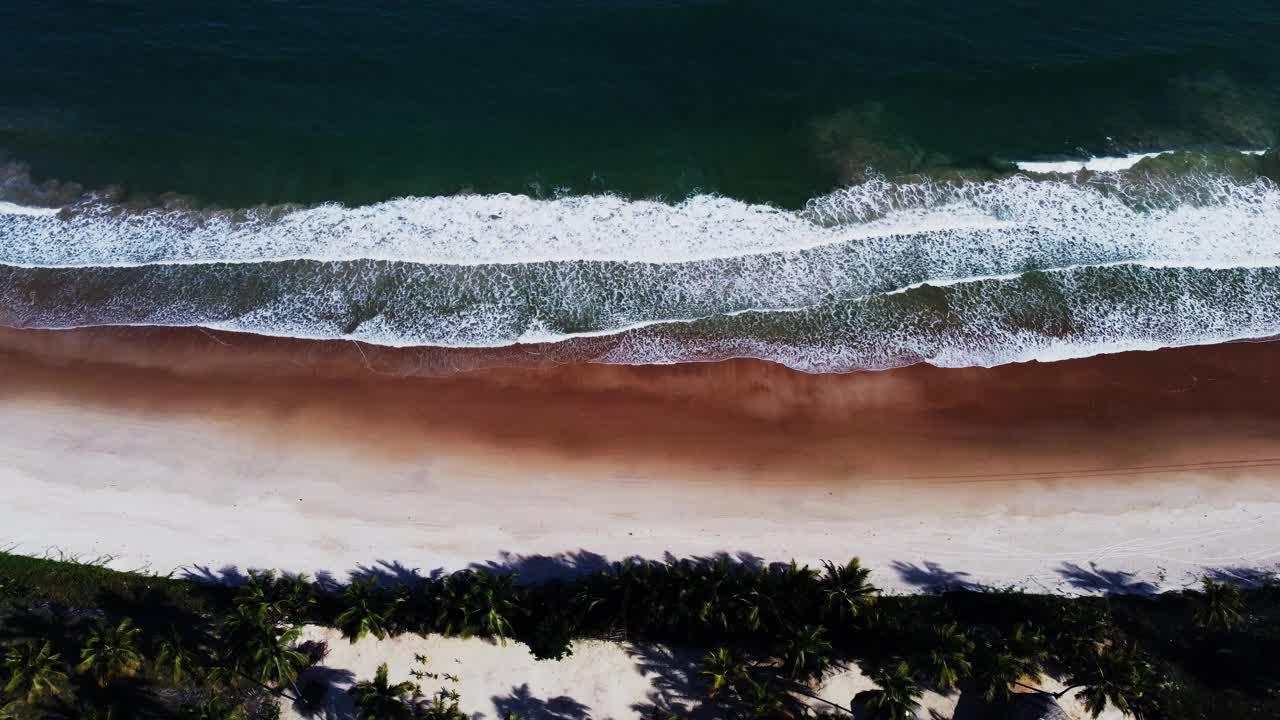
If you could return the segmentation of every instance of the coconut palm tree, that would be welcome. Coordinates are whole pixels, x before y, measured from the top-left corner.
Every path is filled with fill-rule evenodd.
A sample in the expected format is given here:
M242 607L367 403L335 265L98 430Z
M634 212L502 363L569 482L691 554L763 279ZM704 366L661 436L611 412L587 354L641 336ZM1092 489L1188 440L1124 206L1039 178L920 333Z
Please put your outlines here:
M1066 688L1055 695L1059 697L1076 688L1082 688L1080 695L1086 709L1096 718L1101 714L1109 702L1126 715L1135 714L1144 699L1155 689L1156 679L1154 669L1144 653L1134 644L1126 642L1099 643L1096 647L1083 649L1077 655L1065 684Z
M679 568L686 573L679 584L676 596L676 608L692 612L693 629L726 631L735 624L736 618L731 615L738 606L737 599L741 594L739 587L742 583L743 568L732 563L727 558L721 558L712 564L697 564L681 563Z
M254 639L248 647L248 674L256 681L266 686L279 688L287 685L291 686L296 682L299 672L308 665L308 659L305 654L293 648L293 644L301 634L301 628L288 628L269 634L262 635Z
M1216 582L1205 576L1202 580L1202 596L1196 612L1196 623L1206 627L1228 630L1242 621L1243 595L1238 587L1226 583Z
M578 584L574 595L573 604L580 614L580 621L585 626L595 626L606 632L620 626L625 637L629 618L632 584L623 580L634 572L631 568L633 561L615 563L608 568L585 579Z
M463 570L445 579L441 592L440 607L437 624L442 634L466 637L480 635L498 638L505 645L506 638L512 635L512 627L509 618L519 607L516 602L517 593L514 586L514 577L509 574L500 575L469 570Z
M902 661L891 670L881 670L872 676L873 682L877 685L877 689L860 693L854 702L859 702L870 711L872 717L881 720L908 720L915 718L922 692L913 678L913 673L908 663Z
M787 564L775 564L766 569L759 577L759 591L762 596L762 605L766 607L774 628L782 628L813 616L823 602L818 581L818 572L806 565L798 565L794 560Z
M272 621L279 624L293 621L315 604L315 591L305 575L291 576L279 576L274 572L259 573L255 572L250 574L250 580L238 589L234 601L237 607L245 607L256 613L261 611Z
M1043 666L1048 657L1044 637L1035 628L1018 624L1010 636L1001 639L995 647L988 650L983 661L976 669L975 676L986 700L990 702L1001 702L1011 700L1014 685L1021 685L1034 689L1024 683L1028 680L1035 682L1043 675Z
M936 687L941 690L950 690L955 688L960 681L970 676L972 669L971 657L975 647L974 642L958 630L957 623L936 625L931 629L928 650L922 654L918 663L922 670L927 673Z
M336 624L343 636L348 638L352 644L369 635L381 640L386 638L388 621L392 610L392 601L378 589L376 579L368 582L356 578L343 592L342 598L347 608L336 619Z
M710 685L708 692L709 697L714 698L726 689L731 689L740 681L746 678L746 667L727 647L721 647L716 650L706 654L703 659L704 668L699 674L707 678Z
M771 720L776 718L785 717L784 711L787 704L788 696L786 692L779 689L767 680L759 681L747 678L745 686L741 693L740 701L746 716L750 720Z
M81 661L77 670L91 675L100 687L106 687L114 678L133 677L142 668L143 658L136 641L142 630L135 627L130 619L124 618L114 625L104 622L99 622L89 634L81 651Z
M413 683L403 682L393 685L388 682L388 665L384 663L379 666L373 679L356 683L350 691L359 715L366 720L410 720L413 716L408 698L417 688Z
M155 658L155 669L158 676L175 684L179 684L199 665L199 657L183 639L176 632L172 632L160 642L157 647Z
M870 571L862 567L859 559L855 557L840 567L828 561L824 561L825 572L818 582L828 610L841 620L857 617L865 608L873 604L878 589L869 582Z
M42 643L28 641L11 647L5 657L3 665L10 676L3 689L3 695L10 700L6 708L20 704L31 704L43 697L60 695L67 677L60 654L55 653L51 642L46 640Z
M301 634L301 629L278 624L270 618L271 610L263 604L243 604L235 607L222 620L219 627L217 641L219 661L209 670L208 679L212 685L238 687L246 680L268 687L277 688L295 684L299 671L310 663L307 656L292 646ZM299 696L294 687L294 699Z
M830 667L832 660L832 644L825 639L825 628L814 625L806 625L792 630L786 638L779 654L784 667L792 680L805 680L821 676Z
M468 716L460 710L458 705L459 699L458 693L442 689L430 698L415 697L411 705L411 712L414 720L468 720ZM509 713L503 720L521 720L520 716L513 713Z

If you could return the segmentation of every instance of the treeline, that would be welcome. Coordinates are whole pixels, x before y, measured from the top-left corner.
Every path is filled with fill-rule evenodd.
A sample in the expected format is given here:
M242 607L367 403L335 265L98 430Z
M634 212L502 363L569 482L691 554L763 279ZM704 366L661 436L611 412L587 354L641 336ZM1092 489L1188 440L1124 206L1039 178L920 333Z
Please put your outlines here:
M1079 691L1095 716L1109 704L1140 719L1280 718L1280 586L1270 580L1247 590L1206 578L1197 590L1157 595L1070 598L1008 591L965 591L905 596L883 596L856 559L843 564L758 566L728 561L623 562L570 580L518 586L514 575L475 570L393 583L364 578L339 588L275 574L254 574L238 588L112 571L92 566L0 555L0 642L4 642L1 704L12 717L271 717L281 700L315 713L329 688L304 672L323 660L324 647L298 641L304 623L335 627L350 641L408 633L523 641L538 659L553 660L572 653L574 639L595 638L708 648L701 667L709 706L725 718L791 718L817 715L915 718L924 689L960 693L960 702L993 719L1035 706L1043 714L1067 691ZM462 718L456 696L410 683L390 684L385 669L351 690L362 718ZM818 681L833 668L854 662L873 678L878 688L855 698L817 698ZM1068 688L1053 696L1038 686L1048 674ZM656 708L663 720L683 715L683 708Z

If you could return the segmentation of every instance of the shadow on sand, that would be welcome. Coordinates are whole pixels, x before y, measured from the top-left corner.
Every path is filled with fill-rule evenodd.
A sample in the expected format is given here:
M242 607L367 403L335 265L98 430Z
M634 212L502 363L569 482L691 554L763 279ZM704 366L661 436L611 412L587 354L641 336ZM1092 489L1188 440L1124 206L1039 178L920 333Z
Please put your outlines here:
M1158 589L1153 583L1136 579L1137 573L1102 569L1090 561L1088 568L1072 563L1063 563L1056 571L1071 587L1085 592L1108 595L1119 594L1154 595Z
M902 581L925 592L934 593L957 591L980 591L989 587L969 580L970 573L945 569L938 562L924 561L919 565L895 560L891 565Z
M545 699L534 696L530 691L529 684L514 686L509 694L491 697L497 718L506 718L513 715L525 720L586 720L591 717L589 707L567 696L559 696Z

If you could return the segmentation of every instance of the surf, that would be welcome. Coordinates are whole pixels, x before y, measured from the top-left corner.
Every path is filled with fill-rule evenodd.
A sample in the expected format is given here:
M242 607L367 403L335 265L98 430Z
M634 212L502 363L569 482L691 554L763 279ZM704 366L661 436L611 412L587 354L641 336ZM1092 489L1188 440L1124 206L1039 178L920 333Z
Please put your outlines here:
M487 348L605 342L601 362L655 363L758 356L811 372L879 369L912 362L981 365L1276 334L1280 319L1240 307L1249 298L1230 289L1242 276L1258 283L1253 302L1266 303L1280 258L1280 191L1270 179L1195 173L1172 178L1120 173L1101 178L1034 179L1023 175L973 182L872 180L815 198L797 211L702 195L674 203L609 196L575 196L545 200L510 195L407 198L367 206L269 207L240 210L135 209L88 199L59 208L0 207L0 293L8 326L54 329L100 325L194 326L314 340L346 339L397 347ZM1098 320L1106 307L1126 307L1134 317L1169 317L1171 304L1188 295L1214 298L1191 313L1194 324L1126 334L1122 324ZM1027 282L1053 288L1054 302L1026 305ZM1164 277L1164 301L1141 286ZM1109 277L1119 292L1104 283L1081 286L1081 277Z

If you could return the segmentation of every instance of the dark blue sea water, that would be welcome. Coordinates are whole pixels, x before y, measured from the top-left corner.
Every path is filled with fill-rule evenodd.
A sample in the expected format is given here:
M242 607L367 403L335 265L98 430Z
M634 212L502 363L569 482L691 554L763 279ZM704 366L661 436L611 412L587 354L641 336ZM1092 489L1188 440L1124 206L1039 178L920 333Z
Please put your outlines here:
M1119 154L1192 145L1271 147L1280 124L1280 4L1270 0L1048 3L1002 0L965 2L872 1L435 0L420 2L5 2L0 10L0 148L31 165L35 175L149 193L179 192L224 205L332 201L367 203L399 196L478 192L612 192L677 199L698 190L793 206L858 176L869 166L888 173L951 167L986 168L1043 155Z
M1279 331L1280 155L1266 153L1280 137L1280 3L1265 0L1059 3L1015 2L498 1L177 3L138 1L0 4L0 155L0 321L16 326L57 327L121 323L223 327L262 333L410 345L492 346L588 335L617 339L602 361L661 362L753 355L812 370L888 367L905 363L984 364L1270 335Z

